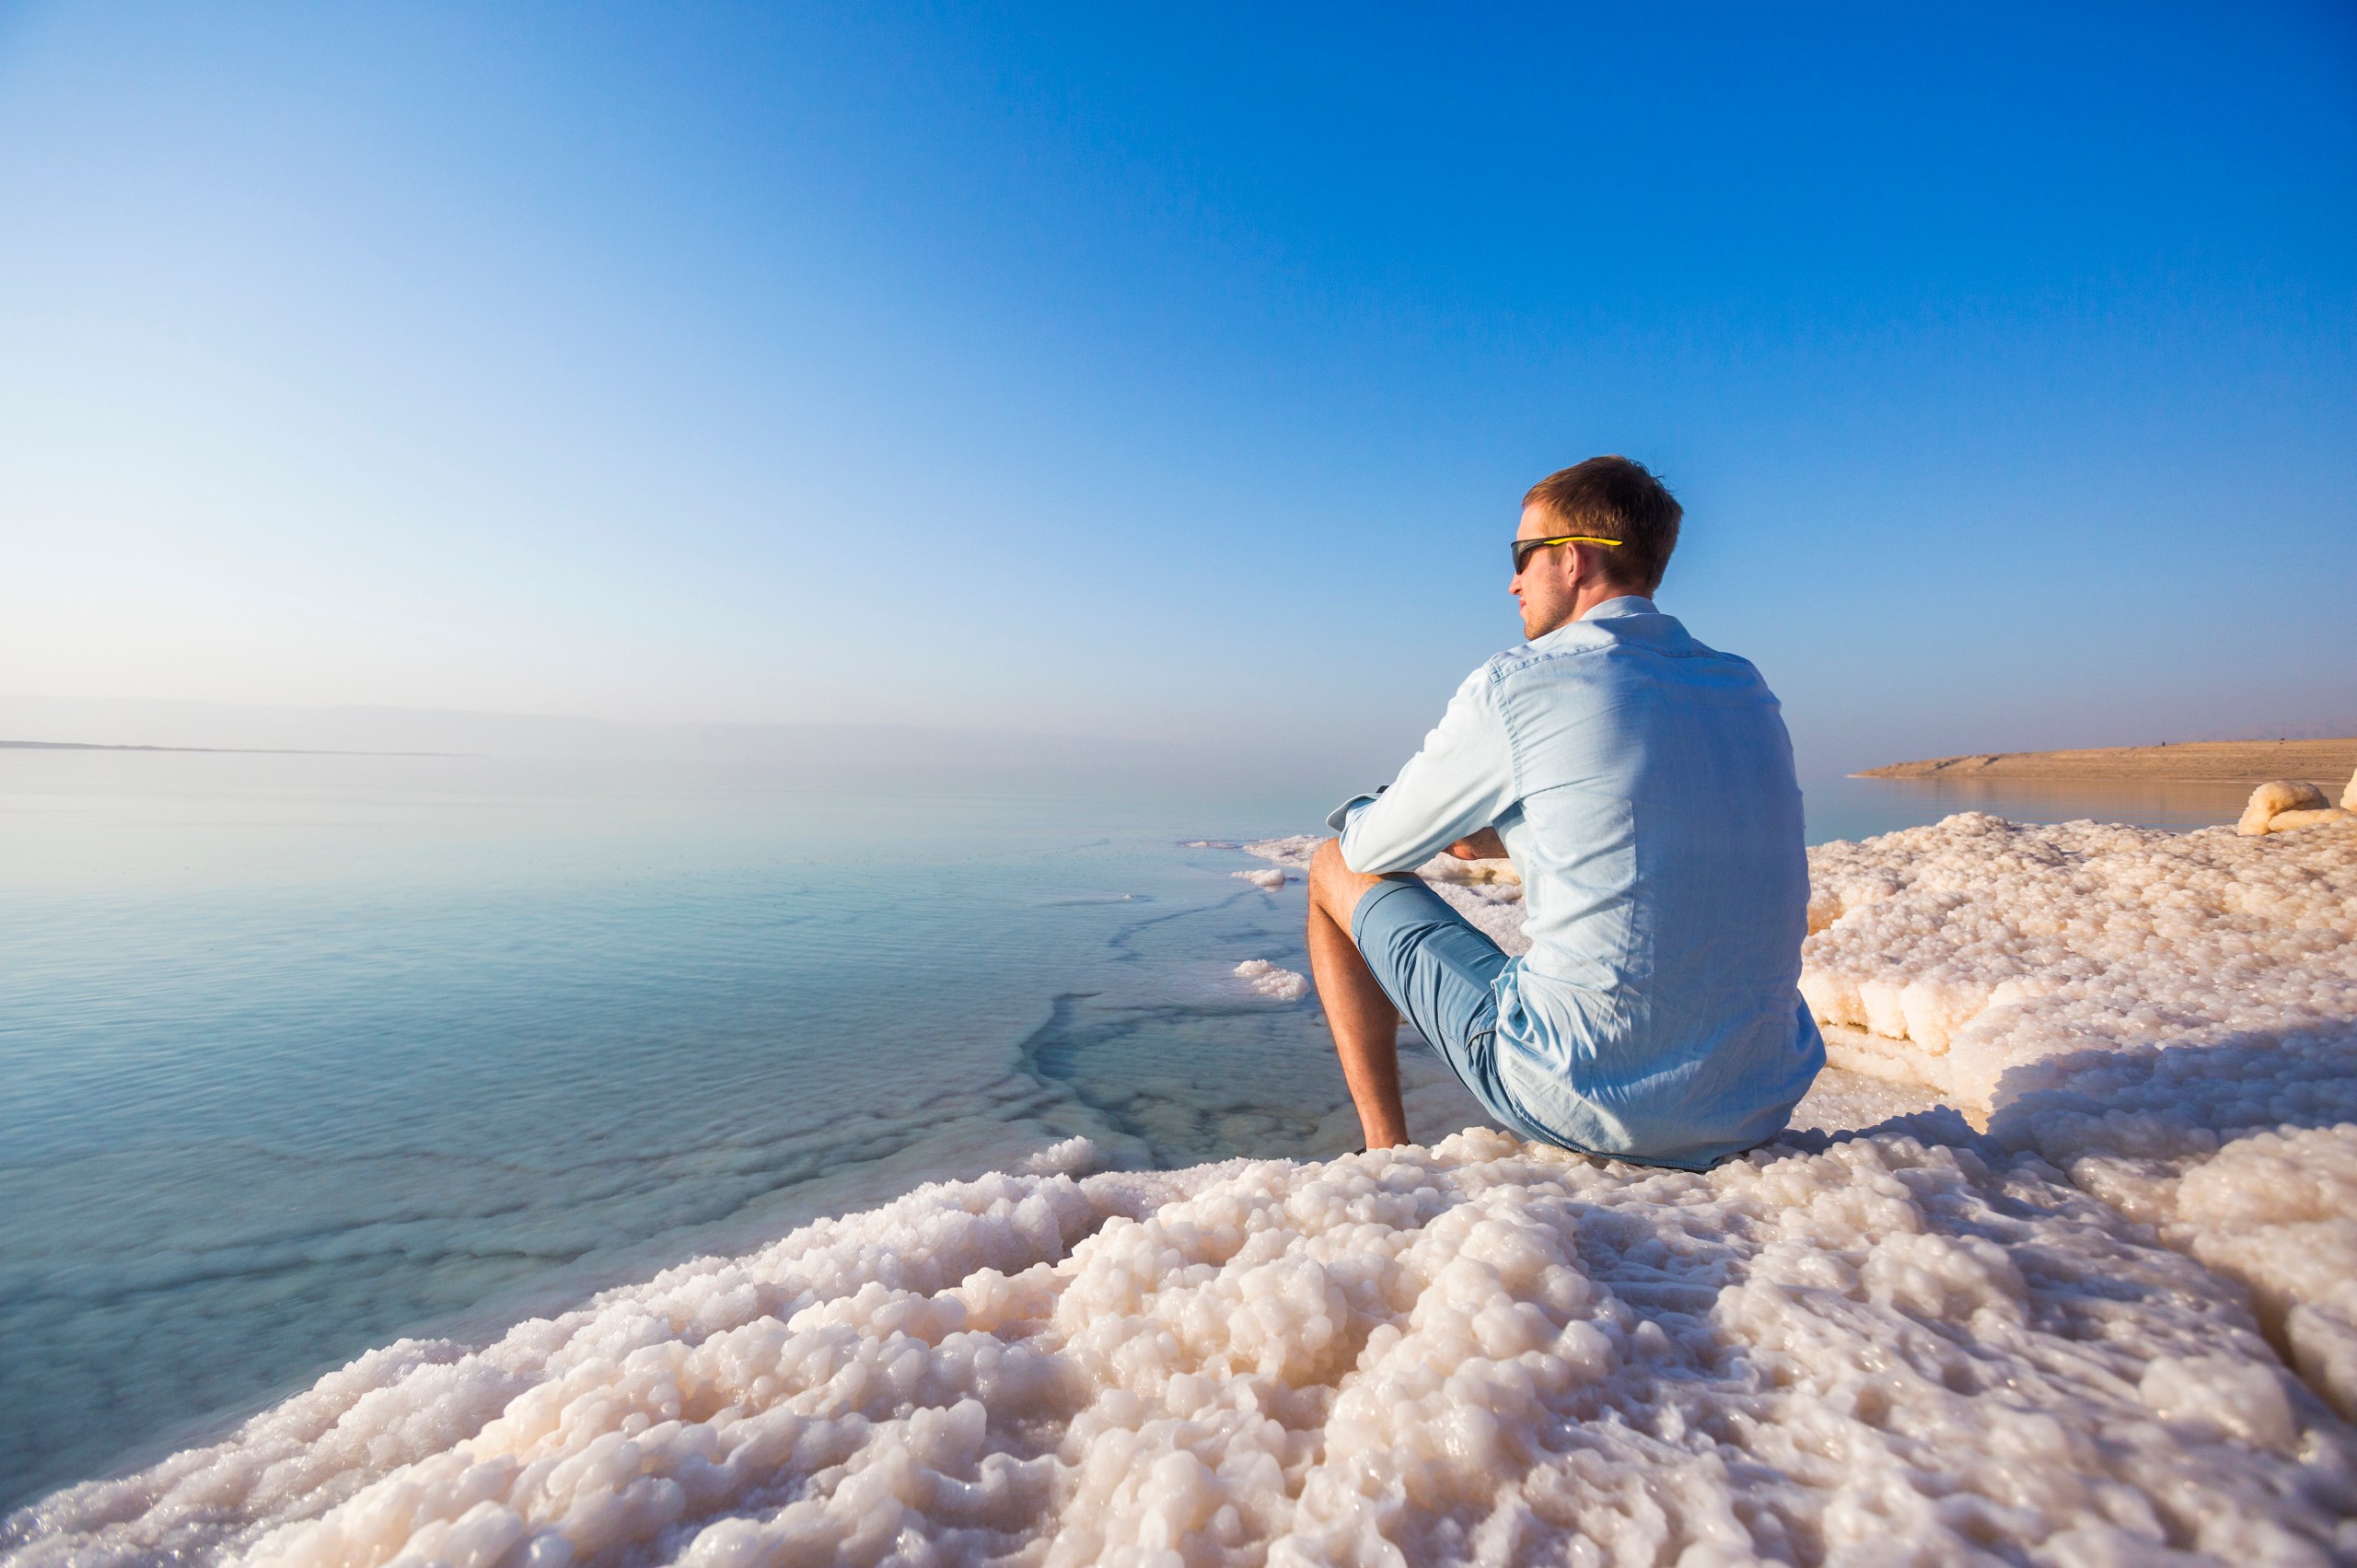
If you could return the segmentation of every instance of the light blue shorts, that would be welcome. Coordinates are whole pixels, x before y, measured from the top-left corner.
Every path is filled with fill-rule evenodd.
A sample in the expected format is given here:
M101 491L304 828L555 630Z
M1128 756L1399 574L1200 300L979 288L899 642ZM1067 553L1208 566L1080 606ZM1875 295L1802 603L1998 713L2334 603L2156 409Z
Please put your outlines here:
M1525 1139L1559 1142L1531 1127L1499 1078L1495 1063L1496 981L1512 960L1491 940L1416 877L1388 877L1361 898L1352 913L1352 937L1383 991L1446 1062L1487 1112L1504 1127Z

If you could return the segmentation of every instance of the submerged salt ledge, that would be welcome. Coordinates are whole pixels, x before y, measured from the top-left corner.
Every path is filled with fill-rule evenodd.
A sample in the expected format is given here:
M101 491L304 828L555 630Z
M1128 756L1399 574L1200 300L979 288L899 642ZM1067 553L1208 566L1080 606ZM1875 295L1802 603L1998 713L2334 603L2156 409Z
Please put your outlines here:
M1817 900L1805 984L1829 1013L1852 1005L1856 1063L1937 1086L1988 1125L1934 1109L1849 1135L1801 1132L1700 1176L1589 1160L1472 1131L1424 1150L1092 1177L1085 1144L1059 1144L1024 1173L927 1188L874 1212L815 1224L748 1258L702 1260L470 1353L412 1342L371 1353L218 1444L129 1479L72 1489L16 1517L12 1563L132 1562L176 1555L277 1564L1250 1563L1952 1562L2323 1563L2357 1558L2357 823L2251 838L1961 819L1811 854ZM1513 935L1515 889L1483 881L1442 889L1486 925Z

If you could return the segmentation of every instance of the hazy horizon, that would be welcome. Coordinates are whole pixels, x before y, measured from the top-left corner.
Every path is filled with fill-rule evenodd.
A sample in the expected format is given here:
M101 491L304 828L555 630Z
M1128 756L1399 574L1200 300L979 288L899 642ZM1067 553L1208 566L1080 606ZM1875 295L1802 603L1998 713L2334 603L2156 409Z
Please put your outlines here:
M579 714L535 714L377 704L271 705L165 699L56 699L0 691L0 742L72 747L318 751L388 755L475 755L515 759L842 761L940 770L978 767L1048 774L1062 769L1184 771L1192 784L1246 781L1256 765L1220 753L1206 769L1185 744L1144 737L904 723L614 719ZM1372 735L1315 761L1294 755L1264 760L1257 768L1277 790L1347 779L1379 782L1396 761ZM2156 735L2127 745L2235 739L2336 738L2357 731L2356 720L2278 730ZM1894 756L1859 764L1802 752L1802 776L1818 781L1856 772L1860 767L1920 760ZM1968 755L1992 749L1965 747L1932 755Z

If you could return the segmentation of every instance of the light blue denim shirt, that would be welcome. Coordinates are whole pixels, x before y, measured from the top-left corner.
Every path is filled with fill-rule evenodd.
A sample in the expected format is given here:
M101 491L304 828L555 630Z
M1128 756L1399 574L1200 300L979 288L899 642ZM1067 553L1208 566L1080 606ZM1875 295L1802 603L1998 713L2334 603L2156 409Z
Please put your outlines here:
M1822 1039L1797 989L1808 892L1801 796L1779 703L1749 661L1706 647L1645 598L1619 597L1580 620L1494 656L1464 682L1420 751L1381 793L1350 800L1329 817L1352 870L1377 874L1408 871L1470 832L1495 826L1523 880L1530 953L1509 963L1496 982L1498 1071L1538 1131L1573 1148L1697 1167L1779 1132L1825 1062Z

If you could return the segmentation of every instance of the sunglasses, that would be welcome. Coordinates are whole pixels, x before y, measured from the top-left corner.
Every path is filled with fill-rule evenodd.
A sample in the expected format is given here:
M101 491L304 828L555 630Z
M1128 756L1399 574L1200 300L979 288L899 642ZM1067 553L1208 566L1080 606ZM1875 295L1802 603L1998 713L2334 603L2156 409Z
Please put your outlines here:
M1525 540L1517 539L1511 543L1514 570L1518 576L1525 569L1529 556L1538 550L1565 543L1581 542L1605 546L1620 546L1623 540L1590 536L1566 535Z

